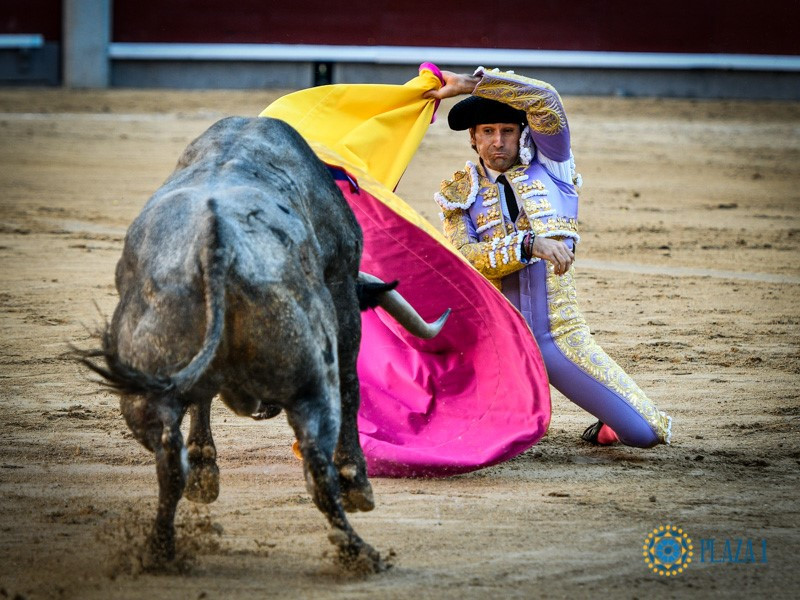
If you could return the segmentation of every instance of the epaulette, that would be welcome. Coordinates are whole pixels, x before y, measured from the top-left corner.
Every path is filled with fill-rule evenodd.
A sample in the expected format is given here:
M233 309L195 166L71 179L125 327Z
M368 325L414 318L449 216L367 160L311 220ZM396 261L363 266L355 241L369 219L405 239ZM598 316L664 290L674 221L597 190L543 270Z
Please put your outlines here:
M446 179L442 181L440 191L434 195L435 201L444 209L468 209L475 201L479 187L478 182L479 178L474 164L468 161L464 170L456 171L451 179Z

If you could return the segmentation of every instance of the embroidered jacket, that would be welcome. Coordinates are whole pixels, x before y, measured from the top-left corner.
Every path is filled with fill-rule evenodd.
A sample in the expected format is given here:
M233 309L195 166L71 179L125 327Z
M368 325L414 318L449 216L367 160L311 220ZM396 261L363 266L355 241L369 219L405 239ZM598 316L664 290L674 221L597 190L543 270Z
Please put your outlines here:
M532 231L538 236L546 237L571 238L577 243L580 239L577 230L577 195L569 189L571 185L554 180L540 163L535 162L530 165L515 165L505 173L521 208L515 223L511 223L501 209L498 185L488 178L482 166L468 162L464 170L456 172L452 178L442 182L441 191L434 197L442 209L444 234L453 246L460 250L467 260L500 290L502 278L540 259L525 259L522 250L522 241L526 231Z

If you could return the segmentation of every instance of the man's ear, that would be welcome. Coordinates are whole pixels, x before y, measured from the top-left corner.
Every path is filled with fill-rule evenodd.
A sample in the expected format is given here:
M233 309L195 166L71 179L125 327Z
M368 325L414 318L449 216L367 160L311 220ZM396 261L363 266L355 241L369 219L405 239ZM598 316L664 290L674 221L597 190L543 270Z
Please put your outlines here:
M470 143L473 150L477 152L477 148L475 138L475 134L476 128L473 126L468 129L470 138Z

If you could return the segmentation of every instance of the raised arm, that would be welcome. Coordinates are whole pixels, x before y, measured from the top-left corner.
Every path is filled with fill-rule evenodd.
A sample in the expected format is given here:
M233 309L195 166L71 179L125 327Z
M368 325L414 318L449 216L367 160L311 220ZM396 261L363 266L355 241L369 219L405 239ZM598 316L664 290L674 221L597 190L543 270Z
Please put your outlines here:
M473 76L445 71L441 72L445 83L440 89L426 92L425 97L441 99L467 94L472 94L506 103L525 112L534 142L541 153L548 158L559 163L570 160L570 135L567 119L560 96L553 87L548 83L512 73L486 69L479 67Z
M486 70L479 66L475 73L481 79L473 91L474 95L496 100L510 105L525 112L534 142L539 150L547 157L558 162L568 161L570 157L570 134L566 116L561 99L555 88L548 83L508 72L502 72L495 70Z

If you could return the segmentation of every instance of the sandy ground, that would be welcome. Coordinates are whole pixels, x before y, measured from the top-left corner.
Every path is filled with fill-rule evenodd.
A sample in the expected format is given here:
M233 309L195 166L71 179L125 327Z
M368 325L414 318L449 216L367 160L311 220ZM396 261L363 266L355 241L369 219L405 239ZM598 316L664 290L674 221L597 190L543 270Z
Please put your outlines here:
M540 444L504 465L445 480L374 480L378 508L351 519L362 536L383 552L395 551L394 569L365 579L339 571L331 559L324 520L305 494L300 465L289 452L292 436L283 418L259 423L237 418L218 405L212 418L220 456L222 492L216 504L198 508L185 501L179 506L181 569L158 575L139 573L135 554L155 508L156 484L152 457L129 436L114 397L101 391L63 354L66 341L89 345L89 329L116 306L113 273L127 225L173 167L182 148L216 119L229 114L256 115L275 94L250 92L187 93L110 91L101 93L0 89L0 598L302 598L663 597L795 597L798 583L800 431L798 328L800 321L800 104L565 98L579 170L584 176L581 216L583 238L577 264L582 307L599 341L675 421L673 445L649 450L590 447L578 435L594 420L554 392L552 428ZM440 180L472 157L463 134L450 133L442 120L432 127L398 192L429 219L438 220L431 197ZM668 578L650 572L642 557L643 540L656 526L679 525L693 539L694 560L684 573ZM724 559L725 540L753 542L755 563L731 564L701 560L700 548L714 538L716 561Z

